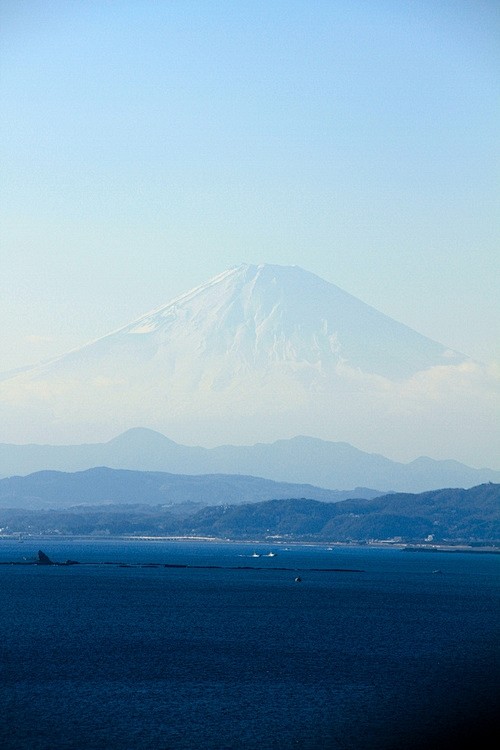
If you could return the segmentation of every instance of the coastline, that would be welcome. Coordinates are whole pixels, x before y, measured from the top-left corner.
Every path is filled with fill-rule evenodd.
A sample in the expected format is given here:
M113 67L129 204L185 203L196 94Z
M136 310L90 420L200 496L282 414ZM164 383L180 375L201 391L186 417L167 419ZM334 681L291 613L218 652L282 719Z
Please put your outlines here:
M112 535L4 535L0 534L0 542L7 541L22 543L29 542L80 541L97 542L101 541L142 542L168 542L229 544L248 545L270 545L278 547L302 546L325 547L334 549L342 548L398 549L406 552L410 552L492 554L500 554L500 545L490 544L422 544L398 541L384 540L378 540L345 542L333 541L276 539L276 538L235 539L206 536L188 536Z

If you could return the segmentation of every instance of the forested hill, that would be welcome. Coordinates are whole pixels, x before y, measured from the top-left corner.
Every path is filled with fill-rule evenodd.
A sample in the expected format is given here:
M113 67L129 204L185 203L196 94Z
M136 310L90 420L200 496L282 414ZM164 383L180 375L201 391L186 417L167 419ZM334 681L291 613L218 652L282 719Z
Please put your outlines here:
M442 489L419 494L392 494L369 500L346 500L332 505L304 499L273 501L237 507L203 509L187 521L190 532L242 538L249 538L264 534L337 541L359 541L400 538L407 541L423 540L431 536L435 540L473 541L478 540L500 540L500 484L486 484L468 489Z
M152 536L202 536L227 539L256 540L295 540L327 542L364 542L372 540L395 540L410 543L424 542L462 544L480 543L500 545L500 484L487 483L468 489L441 489L419 494L398 493L370 499L347 500L329 503L308 499L283 499L237 505L221 505L196 509L178 506L175 513L163 506L127 505L83 506L62 510L0 509L0 525L3 534L147 535Z

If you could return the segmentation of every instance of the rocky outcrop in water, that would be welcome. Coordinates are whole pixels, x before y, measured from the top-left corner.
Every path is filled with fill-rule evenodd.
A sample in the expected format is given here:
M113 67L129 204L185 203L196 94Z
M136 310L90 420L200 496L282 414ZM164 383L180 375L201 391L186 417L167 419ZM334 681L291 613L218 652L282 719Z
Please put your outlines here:
M36 561L38 565L52 565L54 564L46 554L41 550L39 550L37 554L37 561Z

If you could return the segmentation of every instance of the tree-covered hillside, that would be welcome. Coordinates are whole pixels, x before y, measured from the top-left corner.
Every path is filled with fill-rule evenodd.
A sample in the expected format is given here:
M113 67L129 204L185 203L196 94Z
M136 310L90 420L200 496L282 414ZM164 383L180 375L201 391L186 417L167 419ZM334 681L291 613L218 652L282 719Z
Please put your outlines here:
M271 539L343 542L364 542L372 540L396 540L408 543L424 542L464 544L479 543L500 543L500 484L489 483L468 489L443 489L417 494L394 494L372 499L347 500L329 503L308 499L284 499L236 505L227 504L209 507L190 505L172 507L137 505L82 506L59 510L0 509L1 534L147 535L152 536L201 536L236 539Z

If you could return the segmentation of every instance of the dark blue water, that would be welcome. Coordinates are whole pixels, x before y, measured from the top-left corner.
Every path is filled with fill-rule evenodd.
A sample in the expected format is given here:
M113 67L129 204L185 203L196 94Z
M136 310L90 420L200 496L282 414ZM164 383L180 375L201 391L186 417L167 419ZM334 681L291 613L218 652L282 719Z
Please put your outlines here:
M83 563L120 562L133 567L92 564L62 567L0 565L0 746L5 749L54 750L65 748L161 750L288 749L388 750L454 747L459 738L481 749L498 746L498 735L488 744L486 731L499 730L495 718L500 690L500 556L491 554L409 553L397 549L292 547L181 542L126 542L113 540L85 542L0 542L0 561L30 559L41 547L55 562L73 558ZM185 564L189 568L141 567L141 563ZM315 571L311 568L363 569L361 573ZM271 549L278 551L277 557L251 557L254 551L265 554ZM256 566L252 571L237 566Z

